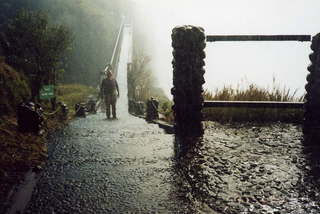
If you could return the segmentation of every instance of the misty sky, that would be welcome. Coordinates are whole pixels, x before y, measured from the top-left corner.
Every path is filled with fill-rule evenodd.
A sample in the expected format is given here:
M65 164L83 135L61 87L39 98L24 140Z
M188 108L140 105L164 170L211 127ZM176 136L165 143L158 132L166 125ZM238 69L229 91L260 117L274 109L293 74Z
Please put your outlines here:
M189 24L204 27L206 35L251 34L307 34L314 35L320 31L320 12L320 0L195 0L163 0L159 1L147 0L135 0L137 7L137 13L148 34L148 45L152 58L152 65L161 85L169 95L172 84L172 69L171 62L172 58L171 37L171 31L175 26ZM204 88L211 90L217 87L221 88L225 85L236 85L242 82L252 82L264 87L271 87L274 76L281 85L289 87L293 90L298 89L300 94L304 93L305 78L307 74L306 68L310 62L308 56L311 52L310 42L221 42L217 43L207 43L206 52L206 72L205 76L206 82Z

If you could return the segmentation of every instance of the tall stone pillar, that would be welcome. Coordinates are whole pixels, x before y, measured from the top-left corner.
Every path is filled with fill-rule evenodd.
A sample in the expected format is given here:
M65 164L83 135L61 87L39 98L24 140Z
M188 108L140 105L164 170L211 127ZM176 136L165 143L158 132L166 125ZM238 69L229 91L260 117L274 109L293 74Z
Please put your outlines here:
M304 106L305 110L304 121L304 125L303 130L308 144L318 144L317 141L320 140L320 34L315 35L312 39L311 49L314 51L309 56L311 61L311 65L307 68L310 73L307 76L307 83L305 87L307 93L305 97L305 102ZM320 143L318 146L320 147Z
M187 137L198 137L203 134L202 117L203 95L202 97L203 90L202 86L205 82L203 76L205 72L203 66L205 65L204 61L205 55L204 49L206 45L204 31L201 27L187 26L175 27L172 32L172 38L173 56L174 58L172 62L173 68L173 87L171 91L173 96L174 104L173 108L175 120L175 132L178 136Z

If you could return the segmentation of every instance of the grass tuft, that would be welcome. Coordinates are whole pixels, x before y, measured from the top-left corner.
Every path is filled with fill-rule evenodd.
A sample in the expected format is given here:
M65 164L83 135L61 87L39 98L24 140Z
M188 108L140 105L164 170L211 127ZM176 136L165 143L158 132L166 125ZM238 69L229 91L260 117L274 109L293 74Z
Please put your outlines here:
M231 86L226 86L221 89L216 89L212 92L205 90L203 95L205 100L220 101L267 101L290 102L300 102L304 100L304 96L297 96L297 90L292 91L288 88L277 83L274 77L273 79L273 83L271 88L263 88L253 83L247 84L249 86L243 87L239 85L235 88ZM279 121L282 122L289 122L300 123L303 119L303 110L299 109L276 109L260 108L254 109L250 108L227 108L218 107L214 108L207 108L203 109L204 116L205 120L212 120L222 122L271 122Z

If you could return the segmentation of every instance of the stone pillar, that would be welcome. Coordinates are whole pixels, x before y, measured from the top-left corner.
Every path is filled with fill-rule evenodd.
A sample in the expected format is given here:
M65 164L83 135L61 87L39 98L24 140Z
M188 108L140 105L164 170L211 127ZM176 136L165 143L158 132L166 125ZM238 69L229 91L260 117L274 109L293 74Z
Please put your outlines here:
M33 103L31 102L27 102L29 103L23 103L19 105L17 109L18 129L21 132L25 132L37 134L40 134L44 124L43 123L44 119L43 114L43 110L41 106Z
M305 97L304 109L305 109L304 121L304 125L303 130L308 144L315 144L320 138L320 34L318 34L312 38L311 48L314 52L309 55L311 61L311 65L307 68L310 73L307 76L307 83L305 87L307 93Z
M159 119L159 115L158 111L159 101L155 99L152 96L148 101L147 99L146 107L147 105L146 116L146 120L148 121L157 120Z
M171 91L173 96L174 104L173 108L175 120L175 132L178 136L189 137L198 137L203 134L202 119L202 114L201 112L203 104L203 95L202 97L203 90L202 86L205 82L203 76L205 72L203 68L205 55L204 48L206 47L204 30L199 27L189 26L175 27L172 32L172 38L173 56L174 58L172 62L173 68L173 87Z
M57 103L61 106L60 120L61 120L63 121L68 119L68 116L69 110L66 104L62 102Z

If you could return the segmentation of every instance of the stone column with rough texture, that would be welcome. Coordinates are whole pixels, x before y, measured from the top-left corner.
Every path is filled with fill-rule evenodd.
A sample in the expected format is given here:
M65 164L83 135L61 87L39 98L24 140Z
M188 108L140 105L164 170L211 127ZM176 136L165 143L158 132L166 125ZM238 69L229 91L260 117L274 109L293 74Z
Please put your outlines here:
M147 106L146 115L146 120L148 121L157 120L159 119L159 115L158 111L159 101L155 99L152 97L147 101L146 106Z
M203 135L202 119L202 115L201 111L203 106L203 89L202 85L205 83L203 75L204 75L205 71L203 67L205 65L204 61L205 55L204 49L206 45L205 40L205 36L203 28L191 26L181 26L173 29L172 34L173 59L172 63L173 67L173 87L171 91L173 96L174 104L173 108L175 120L175 132L178 136L189 137L197 137Z
M305 107L304 124L304 133L309 144L313 144L317 143L316 141L320 139L320 34L315 35L312 39L311 49L314 51L310 55L311 64L308 68L309 73L307 76L307 83L305 87L307 93L305 97L305 102L304 109Z

